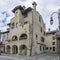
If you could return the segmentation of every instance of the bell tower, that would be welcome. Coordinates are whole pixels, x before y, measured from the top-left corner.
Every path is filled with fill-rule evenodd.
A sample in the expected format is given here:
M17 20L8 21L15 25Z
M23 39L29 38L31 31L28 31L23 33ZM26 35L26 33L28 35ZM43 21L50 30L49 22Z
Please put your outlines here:
M36 10L37 3L35 2L33 2L32 5L34 10Z
M19 22L20 25L23 25L23 21L24 23L23 19L24 21L22 11L25 9L20 5L18 6L17 6L11 11L14 13L15 17Z

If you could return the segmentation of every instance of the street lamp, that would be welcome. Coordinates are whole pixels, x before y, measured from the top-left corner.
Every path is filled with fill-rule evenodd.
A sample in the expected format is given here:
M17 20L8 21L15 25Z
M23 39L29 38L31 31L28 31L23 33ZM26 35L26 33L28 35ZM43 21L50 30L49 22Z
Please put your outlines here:
M56 13L58 14L59 26L58 27L60 32L60 10L59 8L58 12L54 12L51 14L50 21L51 26L53 23L53 19L52 15Z
M59 26L58 24L59 31L56 31L56 35L60 36L60 10L59 8L58 12L54 12L51 14L50 21L51 26L53 23L53 19L52 15L56 13L58 14L58 18ZM59 60L60 58L60 53L59 55Z
M53 23L53 17L49 18L51 19L50 22L51 26Z
M0 40L0 54L1 56L1 44L2 44ZM1 40L1 29L0 31L0 38Z

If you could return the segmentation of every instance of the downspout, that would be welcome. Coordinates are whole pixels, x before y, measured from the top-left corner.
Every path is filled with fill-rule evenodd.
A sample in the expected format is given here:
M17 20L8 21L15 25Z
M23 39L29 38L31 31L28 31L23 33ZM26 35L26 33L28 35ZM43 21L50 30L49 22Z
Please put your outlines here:
M31 44L30 55L31 56L32 56L32 52L33 44L33 10L32 13L32 35Z

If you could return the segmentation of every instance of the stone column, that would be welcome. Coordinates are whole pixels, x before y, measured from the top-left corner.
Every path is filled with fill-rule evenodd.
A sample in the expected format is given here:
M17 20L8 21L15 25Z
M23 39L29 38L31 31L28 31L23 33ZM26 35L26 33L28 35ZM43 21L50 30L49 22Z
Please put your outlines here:
M30 56L30 49L27 49L27 56Z
M7 53L7 50L5 45L5 53Z
M12 50L13 52L12 47L11 45L10 52L12 54L13 54Z
M20 55L20 50L18 45L18 55Z

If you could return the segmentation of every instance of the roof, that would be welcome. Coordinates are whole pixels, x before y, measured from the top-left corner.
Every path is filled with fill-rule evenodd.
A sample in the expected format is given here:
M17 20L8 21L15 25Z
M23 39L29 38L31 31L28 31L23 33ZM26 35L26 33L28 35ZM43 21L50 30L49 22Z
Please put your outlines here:
M57 31L56 34L56 38L60 39L60 31Z
M52 31L50 31L46 32L46 35L51 34L57 33L56 34L56 38L60 38L60 31L56 30Z
M37 3L35 2L33 2L32 5L37 5Z
M33 8L29 7L21 12L23 13L21 14L25 14L32 10L32 9Z
M8 25L12 24L10 23L6 24Z
M33 9L30 7L29 7L25 9L23 5L23 8L20 4L19 6L16 6L12 11L14 14L16 10L19 9L20 9L23 15L26 16L27 13Z
M0 32L0 34L9 33L9 31L4 31L6 32Z
M60 31L57 31L56 34L58 36L60 36Z
M23 8L20 4L19 6L17 6L12 10L13 14L17 9L20 9L22 13L28 13L26 12L33 10L31 9L33 8L29 7L26 9L25 10L23 5Z
M56 30L52 30L54 31L49 31L45 33L47 34L51 34L56 33Z
M20 5L18 6L17 6L12 10L13 14L17 9L24 10L22 6Z

